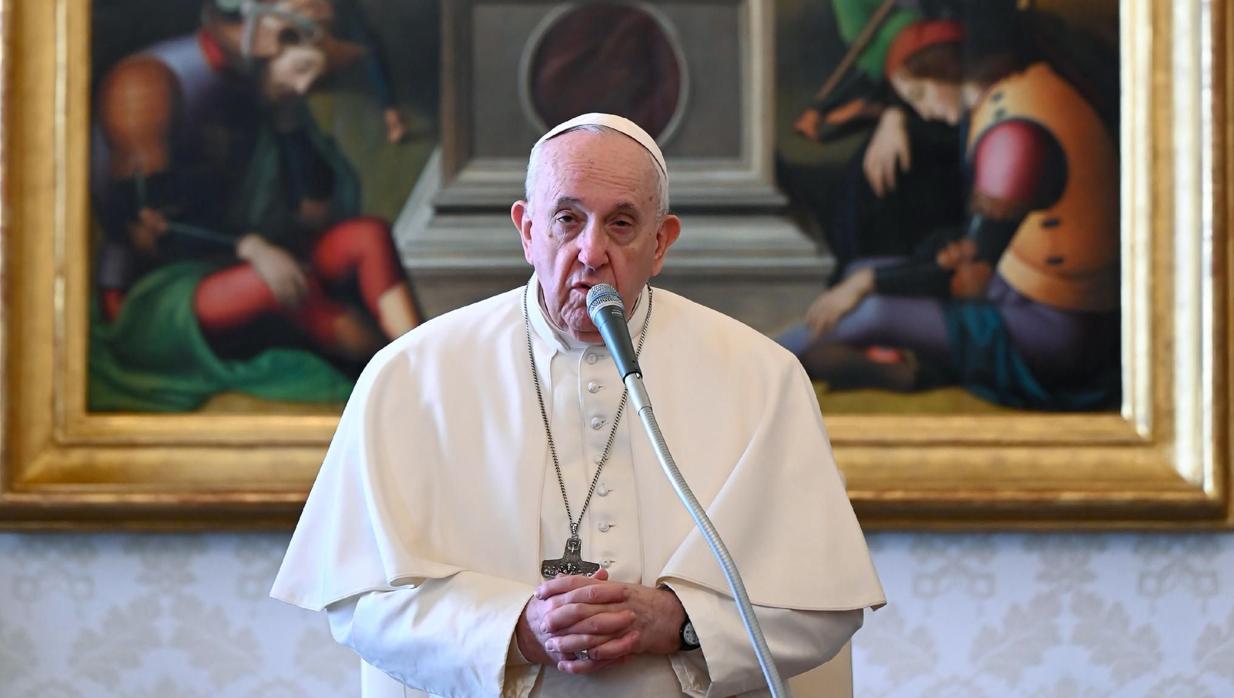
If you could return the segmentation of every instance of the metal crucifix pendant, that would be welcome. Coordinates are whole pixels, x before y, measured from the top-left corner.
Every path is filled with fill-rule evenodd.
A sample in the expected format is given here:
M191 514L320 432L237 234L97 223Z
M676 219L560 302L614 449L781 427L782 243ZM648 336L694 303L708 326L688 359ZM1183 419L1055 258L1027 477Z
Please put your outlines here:
M581 556L581 541L576 535L571 535L567 540L562 558L542 560L541 572L544 579L552 579L559 574L592 576L601 568L599 564L583 560Z

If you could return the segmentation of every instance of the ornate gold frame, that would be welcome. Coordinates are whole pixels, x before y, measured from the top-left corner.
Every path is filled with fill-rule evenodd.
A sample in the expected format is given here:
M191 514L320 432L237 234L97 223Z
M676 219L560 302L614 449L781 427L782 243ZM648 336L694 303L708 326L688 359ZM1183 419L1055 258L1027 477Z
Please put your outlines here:
M829 417L828 424L855 503L867 526L907 528L1213 528L1234 525L1231 497L1231 248L1229 234L1234 201L1229 175L1234 129L1230 116L1232 2L1225 0L1123 0L1120 8L1122 53L1123 366L1125 393L1121 414L920 417L883 415ZM0 528L140 527L145 528L260 527L291 524L309 487L336 419L324 416L108 415L86 413L84 399L87 329L87 202L89 0L1 0L3 127L0 263L0 415Z

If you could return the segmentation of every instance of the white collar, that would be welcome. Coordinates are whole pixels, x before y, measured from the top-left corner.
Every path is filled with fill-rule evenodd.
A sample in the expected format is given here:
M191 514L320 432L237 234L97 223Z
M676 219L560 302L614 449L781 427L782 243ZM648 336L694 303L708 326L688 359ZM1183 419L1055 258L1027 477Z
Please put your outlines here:
M557 327L549 318L543 302L542 293L537 276L534 271L525 289L525 296L530 324L534 333L557 353L580 353L591 346L605 346L602 344L594 345L580 341L561 328ZM633 309L627 323L632 329L641 327L645 317L647 306L641 303L642 295L641 291L634 303ZM632 330L632 337L636 333Z

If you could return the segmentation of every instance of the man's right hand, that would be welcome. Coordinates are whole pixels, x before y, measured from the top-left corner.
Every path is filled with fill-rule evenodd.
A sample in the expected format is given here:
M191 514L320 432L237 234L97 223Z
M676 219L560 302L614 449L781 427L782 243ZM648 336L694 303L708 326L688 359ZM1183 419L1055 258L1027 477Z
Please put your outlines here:
M820 127L822 120L822 114L816 109L811 107L804 110L799 116L794 123L794 129L803 136L811 140L819 140Z
M295 308L304 300L308 292L308 277L293 256L285 250L270 243L257 234L249 234L240 239L236 246L237 256L252 265L254 269L271 290L279 304L286 308Z
M163 213L151 208L143 207L138 211L136 220L128 223L128 231L133 247L140 252L149 256L157 255L159 241L168 229L168 222Z
M586 605L599 609L608 604L619 604L627 600L627 590L622 586L602 584L608 580L608 573L602 569L592 577L578 576L560 576L545 583L527 604L516 626L515 634L519 650L528 661L538 664L561 667L564 662L571 662L572 673L592 673L624 661L625 657L614 659L595 659L585 662L577 662L575 652L581 649L592 649L626 635L635 619L632 612L599 613L591 617L591 625L585 634L571 635L569 641L551 632L548 617L554 611L572 605ZM563 641L570 645L569 649L562 649Z
M882 113L879 122L863 157L863 170L868 181L876 196L881 198L895 189L897 174L908 172L911 166L909 135L907 129L907 116L902 108L896 107L888 107Z

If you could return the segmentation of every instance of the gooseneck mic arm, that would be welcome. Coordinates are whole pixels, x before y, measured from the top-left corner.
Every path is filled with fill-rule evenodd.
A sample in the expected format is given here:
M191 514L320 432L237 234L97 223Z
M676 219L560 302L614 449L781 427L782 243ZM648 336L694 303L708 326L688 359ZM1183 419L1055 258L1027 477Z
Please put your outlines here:
M775 665L736 565L705 511L689 488L673 459L655 418L642 378L642 374L632 345L621 297L612 286L601 284L590 288L587 298L589 315L604 339L621 375L633 407L637 412L665 474L722 568L770 691L774 698L789 696Z

